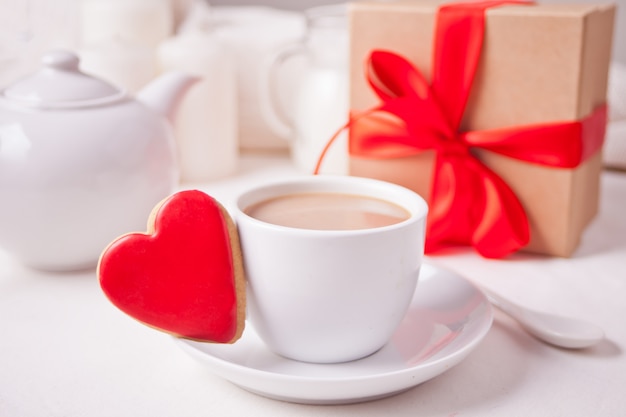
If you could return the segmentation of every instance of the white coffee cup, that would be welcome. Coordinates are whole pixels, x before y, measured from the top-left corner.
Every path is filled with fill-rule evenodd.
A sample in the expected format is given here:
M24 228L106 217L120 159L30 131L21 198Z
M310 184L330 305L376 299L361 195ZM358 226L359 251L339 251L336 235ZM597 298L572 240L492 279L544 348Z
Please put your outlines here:
M334 363L355 360L372 354L386 344L405 315L415 290L422 261L427 204L419 195L405 188L382 181L357 177L328 175L306 177L258 186L243 193L238 199L235 211L248 285L248 312L251 323L261 338L273 352L291 359L316 363ZM248 209L258 203L276 197L304 193L333 193L371 197L392 203L407 212L406 219L392 225L355 230L316 230L283 226L259 220L247 214Z

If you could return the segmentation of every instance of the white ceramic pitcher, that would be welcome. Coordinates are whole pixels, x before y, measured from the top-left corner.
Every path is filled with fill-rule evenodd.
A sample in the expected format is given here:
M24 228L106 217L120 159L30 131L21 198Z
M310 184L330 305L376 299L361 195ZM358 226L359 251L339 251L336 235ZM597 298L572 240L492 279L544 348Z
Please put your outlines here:
M306 11L307 33L303 40L284 48L268 58L265 68L264 84L261 88L263 100L261 109L267 121L282 138L289 140L293 161L297 168L304 172L313 172L322 150L331 137L348 119L348 43L346 6L342 5L317 7ZM305 68L292 92L292 106L286 110L280 95L285 86L281 81L281 69L285 64L294 59L303 57L306 61ZM347 144L345 136L336 141L324 160L322 173L343 174L347 173Z

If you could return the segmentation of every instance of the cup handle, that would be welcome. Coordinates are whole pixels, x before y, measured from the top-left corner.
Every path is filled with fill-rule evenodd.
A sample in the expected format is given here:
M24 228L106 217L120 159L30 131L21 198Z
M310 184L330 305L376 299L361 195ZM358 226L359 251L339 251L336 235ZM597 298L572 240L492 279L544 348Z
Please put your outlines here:
M297 55L304 54L306 50L302 42L286 45L267 57L263 62L261 67L258 90L261 115L274 133L285 140L292 140L294 131L294 126L293 121L289 114L281 104L277 93L280 86L278 79L278 71L285 62Z

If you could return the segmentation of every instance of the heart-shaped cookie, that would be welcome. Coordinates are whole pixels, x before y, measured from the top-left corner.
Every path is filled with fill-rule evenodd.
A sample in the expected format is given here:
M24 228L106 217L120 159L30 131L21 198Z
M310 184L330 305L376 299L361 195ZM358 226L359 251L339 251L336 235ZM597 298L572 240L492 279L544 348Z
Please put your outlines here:
M101 288L110 301L121 310L144 324L177 336L196 340L223 343L232 343L240 337L243 330L245 318L245 282L242 260L237 233L233 221L223 207L214 199L201 191L191 190L178 192L167 198L154 208L150 216L147 233L129 233L114 240L101 254L98 269Z

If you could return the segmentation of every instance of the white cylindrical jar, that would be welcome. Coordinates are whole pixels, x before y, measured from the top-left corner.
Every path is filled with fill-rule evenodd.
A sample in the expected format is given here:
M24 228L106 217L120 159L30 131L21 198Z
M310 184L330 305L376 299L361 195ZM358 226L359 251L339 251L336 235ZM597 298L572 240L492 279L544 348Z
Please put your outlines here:
M173 30L173 16L172 7L169 0L84 0L82 3L81 24L82 42L86 44L117 36L147 47L157 47L159 43L172 34Z
M138 92L146 85L153 80L157 73L156 55L154 49L137 44L115 36L115 37L86 45L80 50L81 62L81 69L85 72L99 77L134 94Z
M238 113L239 141L241 149L253 151L285 151L289 144L276 134L260 112L261 103L259 87L263 79L261 70L266 59L278 48L297 41L303 36L305 27L301 13L262 6L216 6L211 9L218 36L223 40L232 54L237 72L238 86ZM281 73L281 83L288 90L297 83L297 78L301 65L286 66ZM288 107L291 103L284 94L285 103Z
M196 182L207 181L230 175L236 171L239 153L237 135L236 73L230 55L223 45L206 26L203 30L189 30L162 43L158 50L159 65L162 71L179 70L201 77L201 81L192 87L182 102L176 115L175 134L178 150L182 182Z

